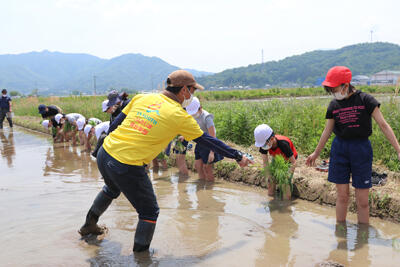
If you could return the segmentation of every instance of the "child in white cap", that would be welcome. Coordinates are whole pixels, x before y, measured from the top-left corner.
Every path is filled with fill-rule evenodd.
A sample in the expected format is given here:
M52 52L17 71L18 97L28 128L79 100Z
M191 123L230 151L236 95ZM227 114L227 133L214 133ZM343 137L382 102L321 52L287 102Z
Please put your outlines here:
M268 154L275 158L276 155L280 155L284 157L286 161L289 161L291 165L290 171L293 175L296 165L298 154L292 142L288 137L280 135L275 135L271 127L266 124L261 124L255 128L254 132L255 140L255 146L260 148L259 151L262 154L263 164L266 168L269 163ZM276 184L270 177L268 180L268 196L274 196L276 189ZM286 198L289 199L291 198L291 194L290 190L287 190Z
M60 114L55 115L55 120L59 123L63 125L63 130L66 134L70 132L71 132L72 144L76 146L76 134L79 130L79 134L80 144L84 144L84 137L83 128L85 124L86 120L84 116L80 114L76 113L70 113L66 115Z
M195 152L195 166L196 170L199 174L199 179L204 179L208 181L214 181L213 167L213 163L217 162L223 159L223 157L207 148L200 145L196 143ZM202 109L199 99L194 96L192 102L188 105L186 109L187 113L193 117L199 125L202 131L206 133L213 137L216 137L216 131L215 126L213 120L213 115Z
M43 120L41 123L43 127L47 130L51 130L52 135L54 143L55 142L60 141L61 143L64 139L64 136L61 130L61 125L57 123L55 119L53 118L49 119L51 120Z
M85 139L85 147L89 153L91 150L90 140L93 134L91 132L92 128L94 132L94 127L102 123L103 122L99 119L95 118L89 118L83 130Z

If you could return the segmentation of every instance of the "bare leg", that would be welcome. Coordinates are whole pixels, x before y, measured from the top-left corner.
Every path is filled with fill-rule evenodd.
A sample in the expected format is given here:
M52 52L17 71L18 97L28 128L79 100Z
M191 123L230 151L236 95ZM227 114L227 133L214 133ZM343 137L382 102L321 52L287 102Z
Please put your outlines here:
M357 211L358 223L367 224L369 223L369 189L359 189L355 188L355 194L357 206Z
M188 170L185 158L187 156L184 154L176 154L176 163L180 173L184 175L188 175Z
M72 131L72 137L71 135L72 139L72 145L75 146L76 144L76 135L77 131L75 130Z
M276 184L273 182L272 181L270 177L268 180L268 196L275 196L276 188Z
M86 144L86 138L83 131L78 131L79 141L81 146Z
M336 184L337 193L336 206L336 216L337 222L345 222L346 220L347 212L349 197L349 184Z
M203 170L207 181L209 181L214 182L215 178L213 172L213 164L203 164Z
M199 177L200 179L204 179L206 178L203 168L203 163L201 159L197 160L195 160L195 166L197 173L198 171Z
M159 168L159 164L157 158L153 159L152 162L153 168Z
M164 170L167 170L168 168L167 160L165 159L164 158L161 162L163 171Z

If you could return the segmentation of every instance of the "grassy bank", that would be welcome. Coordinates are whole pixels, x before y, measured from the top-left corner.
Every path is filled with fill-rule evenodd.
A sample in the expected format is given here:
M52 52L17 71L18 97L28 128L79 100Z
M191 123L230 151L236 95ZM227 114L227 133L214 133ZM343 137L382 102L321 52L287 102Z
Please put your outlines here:
M62 109L64 113L79 113L87 117L87 118L94 117L98 118L102 120L109 120L109 114L102 112L102 102L107 98L104 96L72 96L68 97L29 97L25 98L13 99L13 107L15 115L20 116L33 116L37 117L41 115L38 112L38 104L53 105L57 105Z
M203 102L203 108L214 114L217 132L217 136L222 139L231 141L237 144L248 146L253 145L254 141L253 131L257 125L264 123L269 124L277 134L281 134L290 137L298 151L304 155L308 155L313 152L319 140L325 125L325 116L327 107L330 99L315 99L299 100L290 99L286 100L279 100L256 102L236 101L238 102ZM374 151L374 162L386 165L390 170L398 171L400 168L396 152L387 140L375 122L373 122L373 133L370 138ZM389 100L381 104L381 109L387 121L392 127L397 137L400 138L400 107L399 103L393 100ZM328 158L331 144L334 134L330 139L321 154L321 158Z

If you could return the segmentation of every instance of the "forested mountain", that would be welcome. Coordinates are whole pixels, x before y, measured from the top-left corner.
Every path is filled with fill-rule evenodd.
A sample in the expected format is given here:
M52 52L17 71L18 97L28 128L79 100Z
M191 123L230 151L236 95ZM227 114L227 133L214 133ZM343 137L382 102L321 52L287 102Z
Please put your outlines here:
M344 65L349 67L352 71L353 75L369 75L384 70L400 70L400 46L395 44L378 42L376 43L366 43L348 46L335 50L318 50L294 56L288 57L282 60L267 62L263 64L256 64L238 68L229 69L219 73L198 79L200 83L207 87L220 87L249 86L255 88L262 88L267 85L276 86L299 86L320 84L320 79L324 77L329 68L336 65Z
M54 52L45 51L39 52L35 52L13 55L0 55L0 88L6 88L10 91L15 90L25 94L28 94L38 88L39 94L69 94L75 92L93 93L94 89L94 82L96 85L97 93L105 92L111 88L121 89L122 88L139 91L156 89L161 87L169 73L179 68L175 66L171 65L157 57L147 57L140 54L127 54L107 60L86 54L77 54ZM210 74L211 73L191 70L195 76L201 76Z

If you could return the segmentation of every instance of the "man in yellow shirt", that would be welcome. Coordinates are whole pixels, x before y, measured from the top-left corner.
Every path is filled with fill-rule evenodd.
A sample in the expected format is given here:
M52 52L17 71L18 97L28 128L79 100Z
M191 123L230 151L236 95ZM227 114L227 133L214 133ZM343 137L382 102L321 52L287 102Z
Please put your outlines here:
M193 140L226 157L235 159L242 168L252 162L240 152L228 146L221 141L204 133L193 118L183 108L187 107L193 98L193 94L196 89L204 90L201 85L197 84L192 74L182 69L171 73L167 80L167 87L161 94L140 94L135 96L110 126L109 133L98 153L97 158L98 168L104 179L105 184L102 190L98 194L91 207L86 217L86 221L79 231L82 236L89 234L101 234L105 231L97 225L98 219L111 203L122 192L136 210L139 216L139 220L135 234L133 251L137 252L147 250L150 246L159 212L159 209L151 182L147 175L144 165L150 163L168 144L173 138L179 134L189 141Z

